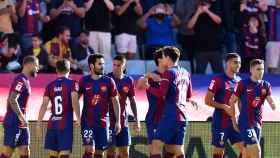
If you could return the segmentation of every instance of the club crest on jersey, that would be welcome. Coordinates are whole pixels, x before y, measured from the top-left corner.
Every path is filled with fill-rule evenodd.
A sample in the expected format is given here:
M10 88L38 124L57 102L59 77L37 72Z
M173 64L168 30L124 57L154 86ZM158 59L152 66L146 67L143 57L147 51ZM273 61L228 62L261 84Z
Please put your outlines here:
M123 89L123 90L126 94L127 92L128 94L129 88L128 86L124 86Z
M105 86L101 86L100 88L102 92L106 92L107 91L107 87Z
M267 93L267 90L264 88L261 89L261 93L264 97Z

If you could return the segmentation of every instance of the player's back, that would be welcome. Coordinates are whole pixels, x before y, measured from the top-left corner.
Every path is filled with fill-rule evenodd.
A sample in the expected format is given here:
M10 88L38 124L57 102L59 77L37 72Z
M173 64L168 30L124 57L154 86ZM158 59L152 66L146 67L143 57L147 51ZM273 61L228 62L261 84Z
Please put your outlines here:
M12 109L11 106L9 99L11 95L11 93L15 93L20 95L19 96L17 100L18 103L21 111L24 115L26 115L26 111L28 99L30 95L31 91L31 89L29 81L27 77L23 74L20 74L16 76L10 88L9 95L7 101L7 110L4 121L4 125L16 126L20 125L20 122L17 116Z
M165 118L169 120L180 121L187 121L187 114L186 107L187 99L191 97L192 89L191 84L190 75L187 70L179 66L174 66L168 70L163 74L164 78L164 80L169 80L169 88L166 95L165 101L165 105L163 114L163 118Z
M44 95L49 97L51 104L51 116L48 123L48 128L59 129L72 128L73 126L73 115L72 100L71 93L74 91L78 91L78 87L77 82L71 79L69 79L65 77L60 77L50 83L47 87Z
M221 73L223 74L216 75L212 80L208 89L210 91L213 93L214 93L214 101L219 103L229 105L229 101L231 96L234 92L234 89L241 78L238 76L236 76L233 78L228 77L225 73ZM227 127L231 124L231 120L227 113L223 110L221 109L215 108L213 116L213 122L214 126L226 128Z
M145 119L146 123L151 123L158 124L162 115L163 111L164 103L163 97L161 98L159 98L150 93L147 89L146 91L147 98L148 100L149 106ZM148 82L150 86L155 88L159 88L159 82L155 81L151 79L149 79ZM158 75L162 75L156 70L152 72L156 74Z
M251 127L257 124L262 124L262 110L266 97L271 94L271 88L270 84L266 81L262 80L258 82L253 81L249 78L242 80L238 83L238 86L235 93L236 96L240 97L241 103L241 109L239 117L239 124L244 127Z

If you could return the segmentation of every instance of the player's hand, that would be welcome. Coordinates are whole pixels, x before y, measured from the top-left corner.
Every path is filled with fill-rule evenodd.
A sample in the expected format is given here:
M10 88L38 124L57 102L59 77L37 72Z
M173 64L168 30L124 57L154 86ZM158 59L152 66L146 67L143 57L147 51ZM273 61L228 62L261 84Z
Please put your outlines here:
M23 128L27 128L28 126L28 122L26 118L22 117L19 118L20 122L20 127Z
M236 132L240 132L238 125L236 121L237 120L232 120L233 127ZM234 119L236 118L231 118Z
M133 128L135 132L139 133L141 130L141 126L140 121L137 121L133 123Z
M234 115L233 108L225 104L224 106L223 106L226 113L231 117L235 116Z
M137 82L136 87L137 89L142 90L147 88L148 86L149 88L148 79L145 77L141 77Z
M121 126L119 121L115 123L115 132L117 136L119 134L121 130Z
M158 82L158 81L162 80L161 79L160 75L154 73L148 72L145 76L148 78L154 79L153 80Z
M81 122L80 119L77 119L75 123L76 128L77 127L80 127L81 126Z
M188 100L197 111L198 109L198 103L196 101L192 100Z

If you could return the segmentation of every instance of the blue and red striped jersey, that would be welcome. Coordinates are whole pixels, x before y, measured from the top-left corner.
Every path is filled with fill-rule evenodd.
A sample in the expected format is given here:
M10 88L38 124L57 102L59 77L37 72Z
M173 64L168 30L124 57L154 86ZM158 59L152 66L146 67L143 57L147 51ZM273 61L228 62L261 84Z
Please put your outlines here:
M164 108L163 113L161 119L163 119L175 121L187 121L187 111L186 106L187 100L191 97L192 93L192 87L190 75L187 70L179 66L173 66L163 73L162 78L159 84L160 86L159 88L149 87L148 91L159 98L159 97L163 97L164 99Z
M49 98L51 103L51 115L48 122L48 128L51 129L72 129L73 127L73 117L72 98L71 93L74 92L78 92L79 88L79 86L77 82L71 79L69 79L65 77L60 77L48 84L45 90L44 96L45 96Z
M9 93L9 96L7 100L7 111L5 115L4 121L4 125L13 126L20 126L20 122L16 114L12 109L9 100L9 98L12 92L14 92L18 94L19 96L17 100L21 111L24 115L26 115L26 111L28 99L30 95L31 91L30 83L27 77L23 74L18 74L20 75L17 75L12 83Z
M128 127L128 117L127 108L127 104L126 102L129 97L134 97L135 95L135 88L133 79L129 76L128 75L124 75L122 79L115 78L112 72L107 75L112 78L115 81L119 96L120 108L120 119L121 127ZM110 125L114 125L116 118L115 120L115 116L112 101L110 104Z
M147 90L146 89L146 93L149 105L148 111L146 115L145 121L149 124L149 123L158 124L162 115L164 106L164 101L163 97L157 97L152 94ZM154 81L151 79L148 80L150 87L159 88L159 82ZM152 72L161 76L162 74L157 71L154 71Z
M79 89L80 87L79 93L83 95L84 99L84 103L82 112L82 116L81 121L86 123L89 127L94 127L92 126L98 127L105 128L109 126L109 105L111 101L112 98L118 95L118 94L115 83L113 79L109 77L104 75L100 79L96 80L92 79L90 75L86 76L85 76L80 80L79 85Z
M228 77L225 73L218 75L213 78L208 88L209 91L213 93L214 93L214 101L218 103L223 104L229 105L229 101L231 96L234 92L235 87L237 86L237 83L242 79L238 76L237 76L233 78ZM226 128L230 126L232 121L231 121L230 117L225 111L221 109L215 108L213 115L213 125L217 128Z
M269 82L262 80L259 82L255 82L250 79L251 78L246 78L248 79L241 80L238 84L235 90L235 95L240 98L241 102L241 108L239 118L239 125L242 127L247 127L251 128L258 124L262 124L262 110L266 97L271 95L271 86Z
M267 21L267 28L266 26L268 41L280 41L280 32L279 28L280 22L280 8L278 8L274 6L269 6L267 13L268 20Z

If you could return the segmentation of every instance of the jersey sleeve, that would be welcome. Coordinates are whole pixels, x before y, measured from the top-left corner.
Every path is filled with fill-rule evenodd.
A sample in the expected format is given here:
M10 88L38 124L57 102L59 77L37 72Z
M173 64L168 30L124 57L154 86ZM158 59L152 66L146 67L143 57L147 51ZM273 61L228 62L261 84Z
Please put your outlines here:
M268 83L267 90L267 96L271 96L272 94L272 88L270 83Z
M190 74L189 77L189 82L187 92L187 99L190 99L192 96L192 92L193 94L192 89L192 82Z
M11 88L11 91L21 94L25 88L26 87L25 84L24 80L20 79L16 79L13 84Z
M159 88L149 87L148 90L150 93L158 98L162 98L161 97L165 98L169 88L170 84L171 83L173 79L173 74L169 71L167 71L163 73L161 80L159 84L160 86Z
M129 97L134 97L135 95L135 86L134 81L130 76L129 80L130 88L128 94Z
M211 81L210 86L209 84L208 90L213 93L216 94L220 87L220 79L218 77L214 77Z
M83 94L85 92L84 87L84 80L82 77L79 81L79 88L78 92L79 94Z
M244 88L244 84L242 80L241 81L240 80L235 88L234 93L235 96L240 97L241 94Z
M118 94L115 82L114 81L111 77L110 79L110 95L109 93L110 98L112 98L118 95Z

